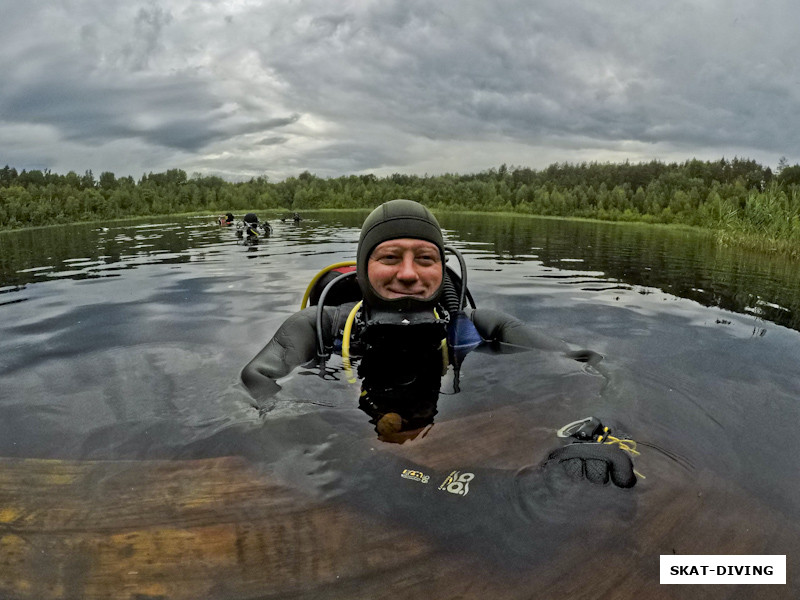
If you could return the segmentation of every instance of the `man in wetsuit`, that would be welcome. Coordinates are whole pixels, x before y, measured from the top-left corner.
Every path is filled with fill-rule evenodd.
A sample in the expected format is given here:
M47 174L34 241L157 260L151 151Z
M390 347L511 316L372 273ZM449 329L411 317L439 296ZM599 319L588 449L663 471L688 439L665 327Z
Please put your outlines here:
M363 357L358 372L363 380L361 406L377 424L388 414L397 415L396 427L402 429L405 421L416 426L433 417L442 373L443 339L447 337L447 325L456 318L442 304L443 291L449 282L445 264L445 250L441 228L432 213L419 203L398 198L379 206L364 220L357 248L356 277L363 301L359 307L352 303L322 307L320 336L317 330L317 307L306 308L288 318L265 347L242 370L242 382L257 399L271 396L280 389L276 380L290 373L295 367L312 361L319 353L319 336L327 349L338 343ZM566 343L534 331L515 318L498 311L476 307L467 315L471 324L484 342L500 342L533 349L568 352ZM577 458L573 449L570 458Z
M387 323L408 318L410 326L405 336L412 342L416 336L422 341L422 333L446 324L448 315L440 304L445 282L445 252L441 228L432 213L419 203L402 199L389 201L375 209L364 221L357 249L357 281L363 299L361 325L353 329L352 340L355 346L363 339L374 322ZM289 317L269 342L242 371L242 381L255 396L268 395L279 389L273 381L286 375L294 368L315 358L317 350L316 307L309 307ZM561 341L533 331L518 320L499 311L478 308L471 311L469 318L484 341L507 343L530 348L560 351L568 351L567 345ZM354 306L350 304L323 307L322 334L327 347L342 336L346 317ZM439 317L433 317L435 309Z

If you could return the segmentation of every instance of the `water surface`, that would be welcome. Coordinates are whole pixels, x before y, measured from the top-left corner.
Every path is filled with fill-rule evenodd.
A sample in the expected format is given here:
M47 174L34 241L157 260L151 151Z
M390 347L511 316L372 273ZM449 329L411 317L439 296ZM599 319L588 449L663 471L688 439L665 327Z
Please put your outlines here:
M310 215L299 224L275 222L272 237L247 247L209 217L52 228L0 234L0 546L7 560L0 566L0 590L6 598L275 598L486 597L609 597L780 598L798 589L730 586L675 591L657 583L660 554L788 554L789 575L799 547L795 475L800 469L800 444L797 439L800 288L790 263L725 250L699 232L622 225L463 215L441 216L448 242L462 250L469 264L469 286L479 305L508 311L542 332L603 356L596 367L550 352L475 351L464 361L460 393L453 393L452 374L445 379L434 424L424 435L403 444L382 443L358 406L358 385L347 384L335 357L324 380L310 367L281 380L282 392L267 402L248 396L237 374L300 303L306 284L322 266L353 258L362 214ZM554 431L568 422L591 414L638 442L638 484L631 490L565 481L540 468L549 452L563 444ZM438 489L455 470L474 474L466 496ZM401 477L409 469L428 479Z

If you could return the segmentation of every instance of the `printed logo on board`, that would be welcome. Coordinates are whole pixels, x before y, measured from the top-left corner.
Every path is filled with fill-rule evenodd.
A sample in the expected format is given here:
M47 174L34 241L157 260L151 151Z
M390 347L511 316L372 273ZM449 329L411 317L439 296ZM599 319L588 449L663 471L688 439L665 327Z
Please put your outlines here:
M401 477L412 480L427 484L429 480L429 476L419 471L414 470L410 469L404 469L402 473L401 472Z
M450 474L438 488L439 490L446 491L453 494L464 496L468 494L469 490L469 483L474 479L475 475L472 473L466 472L462 473L458 471L453 471Z

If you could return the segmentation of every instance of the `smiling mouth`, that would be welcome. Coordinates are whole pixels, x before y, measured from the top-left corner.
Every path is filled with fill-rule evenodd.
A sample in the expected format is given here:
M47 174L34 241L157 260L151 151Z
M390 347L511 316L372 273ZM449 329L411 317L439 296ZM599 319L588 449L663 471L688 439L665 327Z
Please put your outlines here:
M387 289L387 293L394 297L409 297L424 298L424 290L415 291L413 290L405 290L397 291L399 290Z

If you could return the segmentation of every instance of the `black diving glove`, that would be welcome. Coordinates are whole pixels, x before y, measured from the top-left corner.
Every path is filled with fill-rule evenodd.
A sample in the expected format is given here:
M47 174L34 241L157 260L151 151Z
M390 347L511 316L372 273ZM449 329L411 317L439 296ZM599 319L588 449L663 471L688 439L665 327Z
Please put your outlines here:
M609 480L617 486L623 488L629 488L634 486L636 482L632 461L629 455L616 445L599 443L573 443L553 451L548 457L544 464L544 469L557 468L561 469L573 479L584 479L596 484L606 484Z

